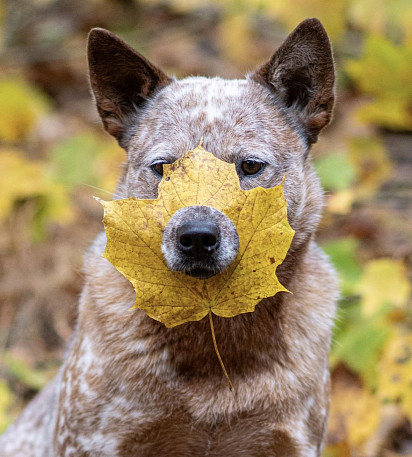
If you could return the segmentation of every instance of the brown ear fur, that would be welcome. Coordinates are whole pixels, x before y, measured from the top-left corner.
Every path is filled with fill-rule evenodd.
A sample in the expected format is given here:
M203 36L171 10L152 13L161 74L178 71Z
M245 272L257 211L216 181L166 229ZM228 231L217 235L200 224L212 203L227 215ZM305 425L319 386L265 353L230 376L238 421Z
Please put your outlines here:
M141 55L109 31L95 27L89 32L88 47L88 55L90 82L95 98L97 107L105 128L108 132L116 138L121 146L126 147L128 142L127 135L127 128L130 124L137 109L157 90L169 84L170 78Z
M328 124L331 118L334 101L334 84L335 78L333 58L330 43L326 32L319 20L312 18L304 21L291 33L269 61L261 67L252 75L252 79L269 87L281 100L286 107L297 111L304 125L310 143L316 142L318 134L322 128Z

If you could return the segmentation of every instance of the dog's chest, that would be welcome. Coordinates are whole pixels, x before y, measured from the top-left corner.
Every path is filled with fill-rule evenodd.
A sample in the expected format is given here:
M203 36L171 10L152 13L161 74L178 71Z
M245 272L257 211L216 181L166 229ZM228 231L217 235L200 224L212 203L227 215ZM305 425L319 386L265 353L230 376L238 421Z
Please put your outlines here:
M217 387L210 383L199 388L181 383L158 384L155 379L159 374L155 366L165 366L167 355L159 352L157 362L147 371L147 359L144 363L145 371L136 376L134 385L106 380L101 360L94 357L90 341L84 338L77 351L72 352L62 378L55 442L55 455L68 456L153 456L162 455L170 457L186 455L203 456L265 456L290 457L299 456L296 440L292 432L294 425L278 430L276 424L279 408L274 394L276 382L270 374L257 376L237 385L236 393L231 393L225 384ZM306 441L306 435L304 430L299 440Z
M73 425L76 435L61 431L57 455L72 456L82 455L115 457L158 456L178 457L183 456L234 457L251 456L296 457L301 456L298 450L300 444L307 445L306 438L299 444L293 435L293 428L279 431L273 421L273 411L244 411L238 414L222 413L218 416L213 411L214 398L210 396L209 411L204 410L208 404L201 400L206 420L196 417L182 405L170 411L164 404L158 404L153 397L146 403L130 408L130 400L120 395L111 396L109 403L104 397L104 407L98 412L92 411L98 400L87 405L83 401L83 410L76 413L76 417L66 417L66 421ZM307 451L305 457L316 456L316 448L306 447Z

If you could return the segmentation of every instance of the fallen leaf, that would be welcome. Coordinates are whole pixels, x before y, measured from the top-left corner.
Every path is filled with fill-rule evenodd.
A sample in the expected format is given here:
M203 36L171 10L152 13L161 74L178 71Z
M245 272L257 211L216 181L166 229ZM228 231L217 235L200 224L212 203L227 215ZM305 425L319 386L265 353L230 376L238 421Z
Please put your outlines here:
M328 427L328 440L331 445L338 445L342 446L347 445L350 449L354 448L358 450L362 449L371 435L378 428L379 424L381 407L380 402L369 390L361 388L357 386L346 386L342 383L337 382L333 389L331 403L330 417ZM336 455L348 455L345 453L339 453Z
M262 299L286 290L280 283L275 274L277 266L283 262L294 234L287 220L287 213L282 184L272 188L256 188L246 191L241 190L234 165L221 161L199 146L172 164L164 166L164 175L159 187L158 199L154 200L142 200L134 198L109 202L100 201L104 208L104 224L107 236L107 245L104 255L134 286L136 293L135 307L143 310L152 318L162 322L168 327L202 319L211 311L218 316L232 317L241 313L252 312ZM236 225L240 244L237 257L225 271L205 280L196 279L181 272L171 271L167 266L161 251L163 231L173 214L181 208L194 205L211 206L224 213Z
M363 57L347 61L344 69L360 91L373 99L360 107L358 114L361 121L372 123L395 130L410 130L412 126L412 116L410 108L412 103L412 91L410 82L412 77L412 68L410 64L412 57L412 43L408 42L402 43L395 43L383 36L372 34L365 38ZM375 77L379 73L379 78Z
M328 209L331 213L341 215L345 215L349 213L355 200L355 192L351 189L339 191L328 198L327 205Z
M395 307L401 309L406 307L411 291L411 286L407 277L407 270L405 264L400 260L396 260L388 258L383 258L370 261L366 266L360 283L357 289L362 297L362 312L365 316L369 317L377 313L384 305L391 308Z
M346 331L338 333L335 337L337 341L332 350L331 355L331 364L336 366L338 362L342 361L363 379L367 386L373 388L377 381L377 364L383 347L390 337L390 329L382 325L378 318L368 319L359 316L358 320L349 324Z
M346 237L344 238L338 238L323 244L322 247L331 260L337 270L339 276L341 293L342 292L344 296L353 295L358 284L361 274L361 267L357 258L357 254L359 245L359 241L352 237Z
M354 137L349 140L348 145L348 157L350 162L356 171L356 182L352 191L355 195L357 200L371 198L383 183L384 183L390 178L392 169L391 163L382 141L376 137Z
M412 333L397 334L387 345L379 365L381 375L379 379L378 388L378 393L381 401L399 403L402 410L409 420L412 420Z
M30 199L37 200L38 204L35 215L32 222L32 229L34 230L36 226L43 226L46 220L58 221L63 223L71 220L72 214L68 199L66 188L59 182L53 179L48 173L47 164L43 161L29 159L21 150L5 147L0 147L0 168L3 172L0 182L0 193L2 197L0 200L0 224L10 215L16 202Z
M318 175L325 190L334 191L339 191L348 190L356 179L356 171L346 154L334 152L323 156L319 158L315 161L315 167Z
M24 139L42 116L49 110L49 104L45 95L31 86L25 81L8 77L0 78L0 141L13 143Z

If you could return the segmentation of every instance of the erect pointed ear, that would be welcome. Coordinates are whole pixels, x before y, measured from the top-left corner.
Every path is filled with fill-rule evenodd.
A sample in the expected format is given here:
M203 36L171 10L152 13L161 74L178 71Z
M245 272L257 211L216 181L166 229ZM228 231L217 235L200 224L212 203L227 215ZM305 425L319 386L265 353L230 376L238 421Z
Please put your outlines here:
M269 61L261 67L252 75L252 79L269 87L280 99L285 106L294 111L301 119L306 130L309 142L314 144L321 129L328 124L331 118L334 101L334 84L335 78L333 58L330 43L326 32L319 20L312 18L304 21L291 33Z
M152 96L154 92L170 83L171 79L158 68L112 33L103 29L95 28L90 31L88 41L88 55L90 82L97 108L106 130L115 137L121 146L126 148L129 140L130 128L138 112L146 100Z

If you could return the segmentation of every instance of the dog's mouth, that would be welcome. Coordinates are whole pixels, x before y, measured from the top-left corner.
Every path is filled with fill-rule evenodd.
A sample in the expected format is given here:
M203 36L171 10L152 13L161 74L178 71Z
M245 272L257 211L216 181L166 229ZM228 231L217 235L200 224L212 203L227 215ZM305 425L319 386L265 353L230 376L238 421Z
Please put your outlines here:
M221 268L213 257L206 257L200 260L196 260L184 257L180 257L180 261L175 264L174 267L175 270L180 271L191 277L198 279L207 279L221 272L223 268Z
M197 279L207 279L217 274L220 270L216 268L210 269L212 268L197 267L196 267L184 270L184 273L188 275Z

